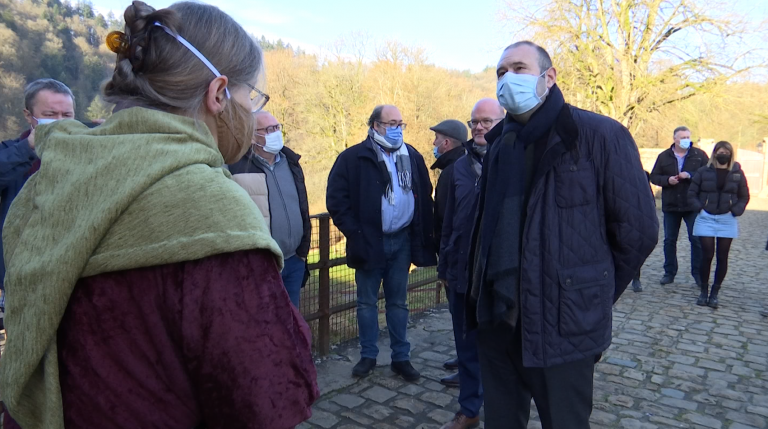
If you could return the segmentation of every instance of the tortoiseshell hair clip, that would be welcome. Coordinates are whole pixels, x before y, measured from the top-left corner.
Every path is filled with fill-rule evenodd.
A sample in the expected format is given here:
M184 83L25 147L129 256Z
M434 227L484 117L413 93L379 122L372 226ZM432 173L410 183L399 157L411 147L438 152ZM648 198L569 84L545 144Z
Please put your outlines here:
M106 44L109 49L113 52L119 55L127 52L129 46L128 39L125 33L118 31L112 31L107 35L106 40Z

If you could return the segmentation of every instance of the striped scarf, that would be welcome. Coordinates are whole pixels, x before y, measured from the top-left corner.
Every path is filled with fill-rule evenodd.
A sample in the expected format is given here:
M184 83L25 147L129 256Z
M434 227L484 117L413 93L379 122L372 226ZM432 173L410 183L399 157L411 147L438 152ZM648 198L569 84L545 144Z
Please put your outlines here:
M408 152L407 147L402 140L395 144L391 144L381 135L371 128L368 129L369 137L379 146L390 153L394 153L395 159L395 166L399 184L406 193L411 191L412 187L412 175L410 159ZM394 205L395 201L393 185L391 179L390 164L385 161L382 153L374 144L373 148L378 160L381 171L386 172L387 184L385 191L385 195L390 205Z

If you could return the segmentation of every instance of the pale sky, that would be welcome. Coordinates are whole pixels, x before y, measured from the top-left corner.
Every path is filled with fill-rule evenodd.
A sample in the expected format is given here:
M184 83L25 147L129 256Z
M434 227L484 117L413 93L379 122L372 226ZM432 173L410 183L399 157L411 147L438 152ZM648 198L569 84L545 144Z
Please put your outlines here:
M378 2L355 0L285 0L268 2L261 0L221 0L207 2L216 5L231 15L251 33L259 37L263 35L271 40L282 39L309 52L320 53L337 39L353 32L365 32L375 41L394 40L425 48L430 62L443 67L476 72L490 65L495 67L502 49L514 41L515 36L509 28L505 29L499 19L499 12L504 6L503 0L386 0ZM732 0L734 9L755 19L768 19L768 0ZM94 0L93 4L98 11L106 14L110 9L119 17L130 2L125 0ZM174 2L167 0L144 0L155 8L166 7Z

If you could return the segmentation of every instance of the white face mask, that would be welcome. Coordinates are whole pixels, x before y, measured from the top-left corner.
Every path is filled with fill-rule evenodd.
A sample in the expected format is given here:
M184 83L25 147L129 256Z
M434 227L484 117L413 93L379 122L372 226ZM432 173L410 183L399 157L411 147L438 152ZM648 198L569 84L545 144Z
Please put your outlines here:
M282 131L276 131L267 135L256 134L265 138L265 145L256 144L268 153L275 154L279 153L284 147L283 136Z
M36 120L38 125L44 125L52 123L58 121L58 119L52 118L37 118L33 116L33 120L34 118Z
M541 103L543 97L547 95L548 89L540 97L537 93L538 82L540 78L546 74L546 71L538 76L525 74L516 74L509 71L498 80L497 87L497 98L499 102L510 114L519 115L527 112L533 109Z

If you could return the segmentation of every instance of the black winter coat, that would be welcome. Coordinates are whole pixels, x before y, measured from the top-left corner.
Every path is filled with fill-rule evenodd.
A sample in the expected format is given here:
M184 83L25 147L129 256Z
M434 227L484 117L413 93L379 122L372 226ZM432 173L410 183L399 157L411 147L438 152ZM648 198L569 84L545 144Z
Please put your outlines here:
M688 192L692 179L695 174L701 167L706 166L709 160L705 152L698 148L691 146L689 152L684 161L683 170L691 175L691 179L686 179L680 180L678 184L673 186L669 184L669 178L679 174L677 159L674 153L673 146L660 153L650 175L651 181L654 185L662 187L662 211L677 212L687 212L695 210L689 203Z
M448 183L447 207L442 232L441 246L438 267L438 277L447 281L449 287L458 293L466 293L468 288L467 268L470 243L480 188L479 178L474 171L469 156L477 156L469 153L455 161L452 181ZM472 141L468 143L470 149Z
M346 237L347 265L355 269L372 269L385 267L386 261L383 244L383 233L381 207L383 195L388 181L379 167L372 139L368 139L345 150L339 155L329 175L326 199L326 206L335 225ZM411 146L407 145L411 163L413 183L412 188L415 201L414 217L410 225L411 257L412 263L417 266L433 266L437 264L433 233L433 211L432 186L423 157Z
M697 212L703 209L709 214L716 215L731 213L735 216L741 216L745 210L750 198L749 190L746 177L737 161L728 173L722 190L717 190L717 171L714 165L703 167L694 176L688 192L690 206Z
M30 176L33 165L39 159L34 150L30 146L27 138L31 131L26 131L19 139L4 141L0 143L0 234L8 212L13 201L19 193ZM0 239L0 289L3 289L5 270L5 266L2 254L3 250L2 243Z
M293 176L299 199L299 203L302 220L303 228L302 240L296 252L297 256L307 259L311 242L311 223L308 204L308 199L304 173L302 168L299 163L301 156L297 154L289 148L285 147L281 151L282 155L286 158L291 172ZM251 173L265 173L261 164L252 158L245 156L238 162L229 166L229 170L232 174Z
M518 325L522 332L522 358L525 367L549 367L597 356L611 344L612 308L657 242L659 226L653 197L641 164L638 148L628 130L615 120L565 104L550 132L543 155L537 166L532 179L526 219L522 234L520 285L520 318ZM478 236L482 210L496 210L504 196L485 195L489 169L484 167L470 257L470 270L475 266L484 267L483 256L474 254L484 247L484 241L495 237ZM501 145L504 123L500 123L484 137L491 143L483 166L493 165L493 157L499 155L495 145ZM477 322L476 307L467 307L467 323ZM482 273L469 272L470 279L484 278ZM476 265L471 262L480 257Z
M443 227L443 220L445 215L448 198L448 192L449 184L452 180L454 173L454 163L465 154L464 147L460 146L441 155L430 168L431 170L439 169L441 172L435 187L434 210L434 235L436 253L440 250L441 235Z

